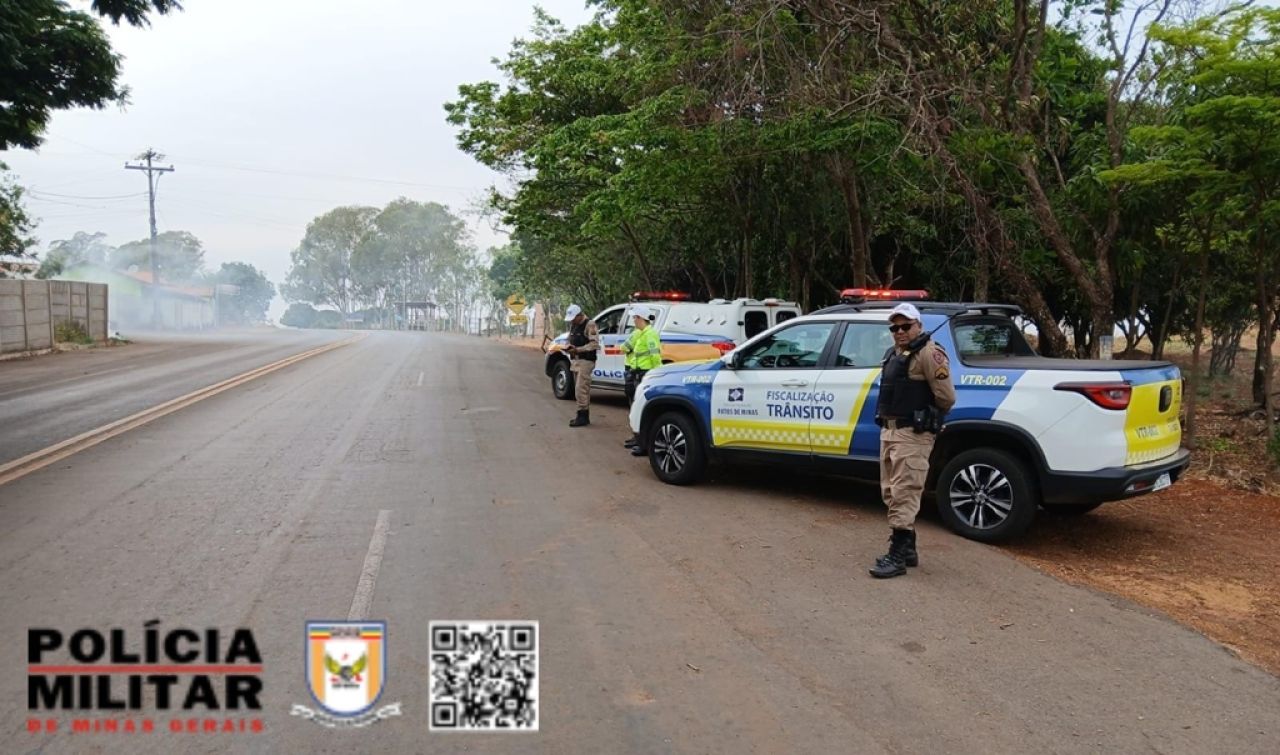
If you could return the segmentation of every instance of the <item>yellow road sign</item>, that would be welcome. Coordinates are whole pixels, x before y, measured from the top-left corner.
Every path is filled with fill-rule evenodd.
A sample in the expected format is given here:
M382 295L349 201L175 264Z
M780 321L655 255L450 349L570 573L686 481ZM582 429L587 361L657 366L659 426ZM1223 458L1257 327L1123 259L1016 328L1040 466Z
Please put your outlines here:
M525 298L519 294L513 294L507 298L506 303L510 311L514 314L518 315L523 312L527 305Z
M512 314L509 318L509 323L513 325L522 325L527 323L528 319L527 315L519 314Z

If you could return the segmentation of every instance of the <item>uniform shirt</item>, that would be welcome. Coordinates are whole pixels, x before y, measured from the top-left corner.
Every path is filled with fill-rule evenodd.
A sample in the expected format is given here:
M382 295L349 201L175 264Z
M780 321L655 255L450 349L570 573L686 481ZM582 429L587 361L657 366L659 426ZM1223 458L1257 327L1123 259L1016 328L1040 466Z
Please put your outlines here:
M952 408L956 402L956 393L950 377L949 360L945 350L931 338L909 362L908 377L913 380L923 380L927 382L931 390L936 405L944 414Z
M633 350L630 354L633 368L639 370L650 370L661 366L661 340L656 328L650 325L642 329L638 329L631 334L632 338L627 340L631 343L634 338Z
M624 367L627 369L633 369L636 344L640 332L638 329L631 332L621 346L624 356Z
M588 319L585 324L584 333L588 340L586 344L581 347L577 348L573 354L580 354L584 352L595 351L599 351L599 332L598 327L595 321Z

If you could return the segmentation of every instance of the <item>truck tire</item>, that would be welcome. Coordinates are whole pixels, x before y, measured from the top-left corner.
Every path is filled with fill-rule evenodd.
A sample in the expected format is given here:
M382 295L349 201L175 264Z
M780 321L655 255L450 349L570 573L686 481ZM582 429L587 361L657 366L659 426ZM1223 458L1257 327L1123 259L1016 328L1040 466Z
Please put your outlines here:
M553 393L556 398L562 400L574 400L575 386L575 380L571 370L569 361L565 359L558 359L553 367L551 381Z
M647 455L654 474L665 483L675 485L690 485L700 480L706 468L707 454L695 422L687 413L676 411L669 411L660 415L647 430Z
M937 509L942 520L953 531L969 539L991 543L1009 540L1025 532L1035 518L1039 502L1039 496L1031 474L1023 461L1009 452L997 448L981 447L963 452L950 459L939 474L935 490Z

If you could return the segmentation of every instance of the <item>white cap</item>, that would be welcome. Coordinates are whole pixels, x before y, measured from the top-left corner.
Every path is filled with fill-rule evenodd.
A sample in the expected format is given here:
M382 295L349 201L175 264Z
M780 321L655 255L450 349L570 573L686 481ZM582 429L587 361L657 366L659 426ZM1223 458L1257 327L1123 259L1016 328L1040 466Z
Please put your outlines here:
M639 317L647 320L653 317L655 313L652 308L642 305L632 306L630 317Z
M567 309L564 320L571 321L577 317L578 315L582 313L582 308L576 304L570 304Z
M919 310L913 305L909 303L901 303L894 307L890 314L890 320L896 316L902 316L917 322L921 322L921 316Z

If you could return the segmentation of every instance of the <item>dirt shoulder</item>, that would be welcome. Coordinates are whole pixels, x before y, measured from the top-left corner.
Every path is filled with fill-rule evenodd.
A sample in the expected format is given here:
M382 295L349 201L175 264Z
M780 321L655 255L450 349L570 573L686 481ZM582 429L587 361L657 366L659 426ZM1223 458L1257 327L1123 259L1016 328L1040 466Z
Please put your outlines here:
M1242 657L1280 676L1280 547L1280 498L1237 490L1213 481L1185 479L1164 492L1106 505L1086 516L1071 518L1043 515L1025 538L1006 549L1017 558L1059 578L1110 592L1167 614L1227 646Z

